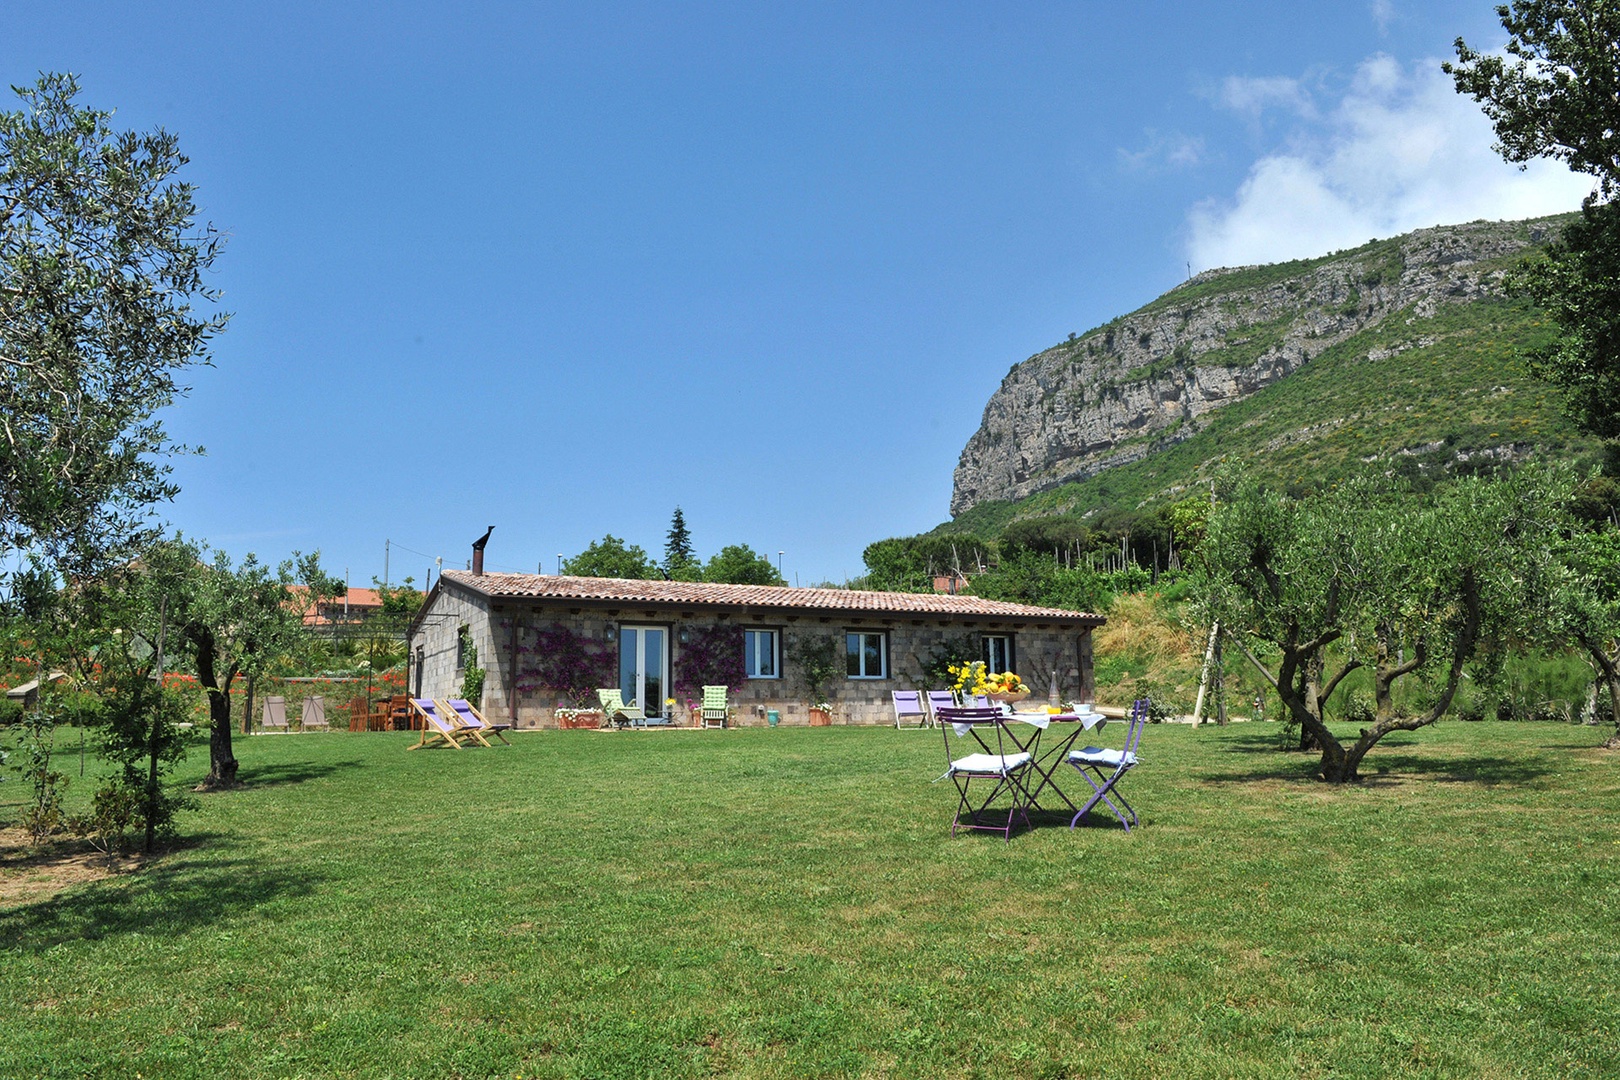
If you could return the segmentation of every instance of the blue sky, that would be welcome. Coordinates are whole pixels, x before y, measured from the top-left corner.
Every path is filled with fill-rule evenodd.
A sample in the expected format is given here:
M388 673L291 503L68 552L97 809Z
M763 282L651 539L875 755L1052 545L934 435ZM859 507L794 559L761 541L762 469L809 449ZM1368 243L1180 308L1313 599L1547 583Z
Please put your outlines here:
M183 494L165 511L175 526L238 555L315 550L358 585L384 573L422 580L438 555L455 568L490 523L489 567L532 572L610 532L660 555L673 507L681 505L701 557L734 542L767 554L801 585L858 575L867 542L927 530L947 517L952 470L990 395L1013 363L1147 302L1197 269L1311 255L1427 224L1572 210L1589 185L1551 166L1520 173L1493 158L1488 125L1436 70L1457 35L1490 48L1504 40L1488 2L1383 0L1348 4L487 4L247 5L10 3L0 53L6 83L30 82L41 69L78 72L86 104L116 109L119 126L177 132L206 217L231 236L214 278L234 319L167 422L173 435L208 452L175 463Z

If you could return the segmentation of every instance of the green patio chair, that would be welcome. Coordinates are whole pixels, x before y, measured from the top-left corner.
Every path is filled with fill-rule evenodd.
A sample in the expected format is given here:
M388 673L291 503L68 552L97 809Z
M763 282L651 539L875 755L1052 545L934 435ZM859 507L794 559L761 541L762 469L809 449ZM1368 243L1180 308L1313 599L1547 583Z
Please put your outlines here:
M728 726L730 709L727 698L728 694L728 686L704 686L701 710L702 724L703 728L716 727L724 728Z
M644 718L644 711L634 703L627 705L623 702L620 688L598 689L597 693L608 722L618 726L626 724L633 724Z

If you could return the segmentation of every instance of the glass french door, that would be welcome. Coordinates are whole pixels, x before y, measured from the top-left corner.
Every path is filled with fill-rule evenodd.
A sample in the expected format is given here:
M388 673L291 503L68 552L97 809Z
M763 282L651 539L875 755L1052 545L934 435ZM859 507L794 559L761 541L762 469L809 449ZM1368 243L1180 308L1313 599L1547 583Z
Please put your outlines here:
M620 625L619 634L619 675L622 700L628 705L633 701L639 704L644 715L656 716L662 712L668 684L668 663L667 632L661 627Z

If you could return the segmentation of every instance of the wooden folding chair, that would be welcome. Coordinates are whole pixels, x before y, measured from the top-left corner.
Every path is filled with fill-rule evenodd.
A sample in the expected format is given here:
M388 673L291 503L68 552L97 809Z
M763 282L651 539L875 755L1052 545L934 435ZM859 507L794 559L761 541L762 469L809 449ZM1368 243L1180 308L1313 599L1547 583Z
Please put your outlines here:
M1094 793L1071 819L1071 829L1100 801L1106 803L1128 833L1138 822L1137 814L1117 787L1119 780L1138 763L1137 749L1142 731L1150 715L1151 703L1149 699L1140 699L1133 703L1124 747L1121 751L1090 746L1069 752L1067 759L1089 783ZM1124 813L1115 802L1116 798L1124 808Z
M467 727L442 712L434 700L411 698L411 706L422 717L423 725L420 741L406 748L411 750L446 743L460 750L466 744L474 741L486 747L490 745L477 729Z
M906 720L915 719L917 728L924 728L929 724L930 718L922 703L921 691L891 691L895 714L895 725L897 729L903 728Z
M450 699L438 702L443 715L458 719L463 726L492 734L506 745L511 745L503 733L512 728L510 724L498 724L489 722L475 706L465 699Z

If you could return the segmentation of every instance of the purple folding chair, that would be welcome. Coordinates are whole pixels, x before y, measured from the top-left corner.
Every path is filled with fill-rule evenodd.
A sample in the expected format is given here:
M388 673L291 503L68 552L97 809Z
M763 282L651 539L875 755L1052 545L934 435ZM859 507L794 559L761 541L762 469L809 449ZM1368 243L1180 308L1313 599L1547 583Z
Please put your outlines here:
M468 728L485 732L493 735L507 745L511 745L503 733L510 730L512 725L504 723L493 723L487 720L479 710L465 699L449 699L440 703L448 708L448 714L458 719L462 725Z
M958 707L952 692L945 690L930 690L925 692L929 709L937 722L939 710L943 708L948 709Z
M1071 819L1071 829L1100 801L1106 803L1128 833L1138 822L1137 814L1115 785L1138 761L1137 749L1142 731L1150 714L1151 702L1147 699L1141 699L1134 702L1129 718L1129 726L1123 750L1114 750L1090 746L1069 752L1067 759L1091 785L1094 793Z
M1009 840L1015 818L1022 817L1026 827L1030 826L1027 808L1031 800L1025 778L1032 768L1032 754L1021 749L1006 731L1000 710L968 707L940 707L935 712L944 740L948 770L938 779L951 778L958 792L959 800L951 830L953 837L959 828L1001 832L1005 840ZM950 740L953 730L960 736L971 736L983 751L954 757ZM987 823L985 819L993 803L1005 796L1009 801L1005 821ZM994 747L981 731L994 731ZM982 781L975 790L973 781Z
M903 728L906 720L915 719L918 728L926 727L929 721L929 716L922 703L921 693L917 691L891 691L895 713L895 723L897 729Z

